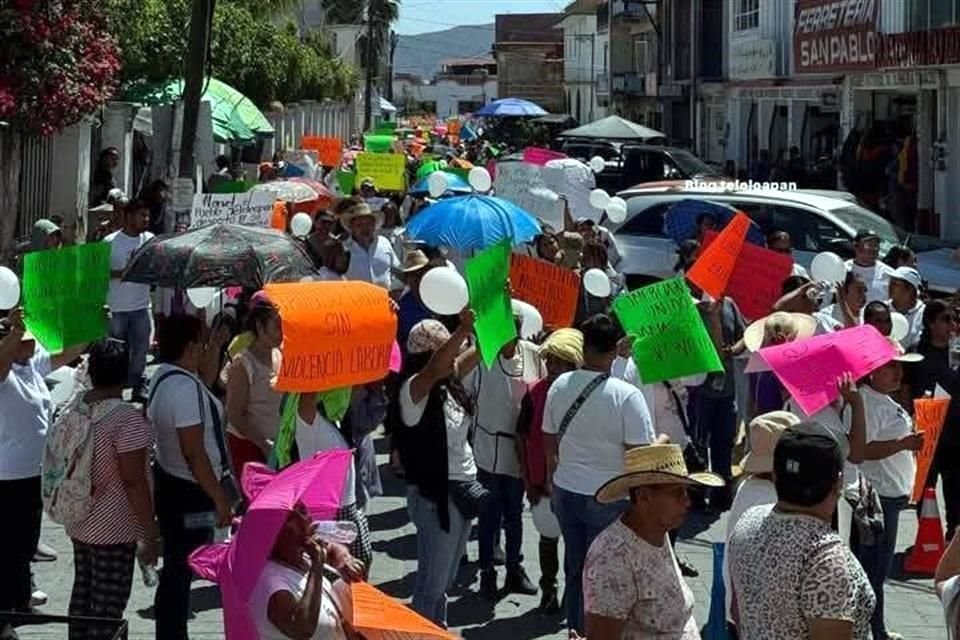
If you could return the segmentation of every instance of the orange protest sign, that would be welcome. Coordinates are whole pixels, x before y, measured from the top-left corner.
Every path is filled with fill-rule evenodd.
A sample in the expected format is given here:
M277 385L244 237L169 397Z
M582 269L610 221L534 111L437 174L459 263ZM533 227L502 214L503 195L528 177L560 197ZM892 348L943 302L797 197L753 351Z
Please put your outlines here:
M273 206L270 223L270 228L283 232L287 231L288 216L286 203L280 200L276 200Z
M323 166L330 166L335 167L339 166L342 154L343 142L338 138L330 137L308 136L303 136L301 144L302 149L317 151L320 162Z
M514 297L532 305L539 310L543 318L545 327L554 329L572 326L577 307L580 284L580 278L576 272L533 257L513 254L511 258L510 275L510 282Z
M298 282L266 285L265 292L270 301L278 307L283 329L282 364L274 389L286 392L314 392L366 383L382 379L387 375L397 323L386 290L366 282Z
M738 212L712 243L703 250L697 260L686 275L688 279L715 299L720 299L728 285L751 223L749 218L743 212Z
M939 438L943 430L951 398L920 398L914 400L915 422L918 431L923 431L925 435L923 445L917 456L917 470L912 497L912 502L918 502L923 492Z
M368 638L411 638L445 640L455 640L457 636L443 629L364 581L349 584L350 594L349 621L353 630Z
M794 262L791 257L744 241L726 288L726 294L734 300L746 319L755 320L768 315L781 295L782 284L792 271ZM710 246L719 234L709 231L705 234L704 247Z

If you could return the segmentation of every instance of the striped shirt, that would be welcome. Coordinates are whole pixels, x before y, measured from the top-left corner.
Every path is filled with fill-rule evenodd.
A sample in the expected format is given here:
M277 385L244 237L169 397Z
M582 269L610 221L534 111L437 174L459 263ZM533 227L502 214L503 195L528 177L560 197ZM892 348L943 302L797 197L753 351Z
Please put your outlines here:
M87 544L102 545L124 544L134 542L143 537L143 531L135 516L127 497L118 464L118 455L152 447L153 441L153 431L151 425L133 405L124 403L91 426L94 434L94 444L92 478L93 503L89 514L83 522L67 531L70 538ZM149 456L145 456L144 472L149 480Z

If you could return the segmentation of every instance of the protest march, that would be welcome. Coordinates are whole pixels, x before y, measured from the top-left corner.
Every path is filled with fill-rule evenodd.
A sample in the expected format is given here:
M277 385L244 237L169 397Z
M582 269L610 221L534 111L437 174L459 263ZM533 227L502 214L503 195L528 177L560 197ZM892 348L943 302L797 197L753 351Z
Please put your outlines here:
M521 98L488 99L453 117L402 113L368 86L365 99L386 103L348 131L316 117L287 118L284 134L254 128L254 103L200 69L165 94L135 102L150 115L150 139L194 135L200 117L215 139L158 154L132 180L131 156L97 133L92 173L82 166L84 222L73 225L54 215L28 220L29 238L0 258L0 504L7 524L0 548L0 639L415 640L469 638L596 640L878 640L960 636L960 249L938 248L941 263L913 251L914 237L859 195L831 189L698 189L699 171L666 170L657 180L630 181L628 141L668 157L665 135L616 116L568 130L564 117ZM793 226L789 206L801 201L855 221L836 234L815 218ZM348 34L372 55L375 17ZM910 160L888 166L902 199ZM218 37L199 58L231 55ZM0 74L0 135L6 125L4 74ZM33 203L25 177L12 201ZM866 168L871 154L859 147L852 165ZM249 134L242 145L222 133L231 127ZM609 131L648 131L640 141Z

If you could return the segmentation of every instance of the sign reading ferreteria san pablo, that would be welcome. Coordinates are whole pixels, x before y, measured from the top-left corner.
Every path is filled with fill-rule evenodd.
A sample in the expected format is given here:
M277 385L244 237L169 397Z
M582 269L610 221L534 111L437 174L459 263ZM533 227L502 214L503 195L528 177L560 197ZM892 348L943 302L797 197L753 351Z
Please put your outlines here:
M798 0L796 7L795 24L793 37L795 73L819 73L876 69L877 28L880 0Z

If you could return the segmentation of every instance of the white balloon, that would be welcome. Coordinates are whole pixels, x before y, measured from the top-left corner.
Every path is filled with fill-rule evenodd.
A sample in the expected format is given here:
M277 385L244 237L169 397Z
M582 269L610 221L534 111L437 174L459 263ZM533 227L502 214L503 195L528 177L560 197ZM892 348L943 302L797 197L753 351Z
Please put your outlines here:
M587 292L596 297L603 298L610 296L611 292L611 284L608 276L601 270L597 268L593 268L588 270L583 276L583 283Z
M19 303L21 289L19 280L16 274L8 268L0 266L0 310L9 310L15 307Z
M438 267L430 270L422 279L420 285L420 297L426 307L439 315L455 315L465 308L469 300L468 288L464 279L456 270L449 267Z
M468 174L468 181L471 187L478 192L484 193L489 191L492 186L492 180L488 171L483 167L473 167Z
M604 210L611 199L609 195L605 190L599 189L593 189L589 195L589 201L590 205L597 209Z
M606 168L606 164L603 158L599 156L595 156L589 160L589 166L594 173L600 173Z
M514 314L521 316L522 320L520 331L520 338L527 339L534 337L543 330L543 320L542 316L536 307L526 302L519 300L512 300L511 303Z
M811 264L810 273L814 280L833 283L843 282L846 277L846 267L842 259L837 255L831 252L823 252L816 255L813 259Z
M306 213L301 212L294 215L290 222L290 226L292 234L295 237L302 238L308 236L313 227L313 219Z
M217 291L214 287L199 287L195 288L187 289L187 297L191 304L198 309L204 309L211 303Z
M906 317L900 313L892 310L891 315L891 321L892 325L890 337L900 342L909 334L909 323Z
M435 171L428 176L427 183L429 195L434 198L438 198L444 194L449 188L449 184L445 172L441 171Z
M610 221L614 223L619 223L625 220L627 212L627 202L622 198L614 196L610 198L610 199L605 210Z

